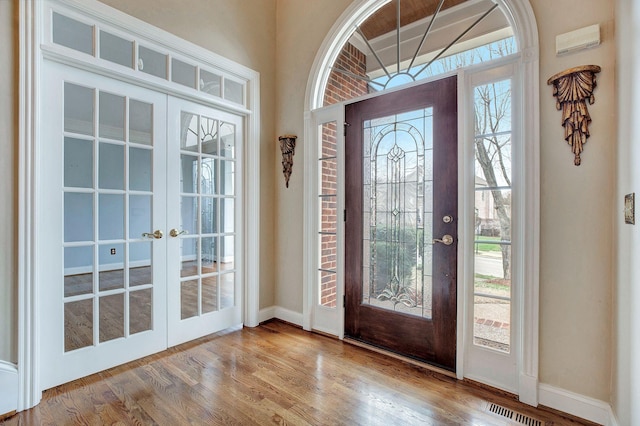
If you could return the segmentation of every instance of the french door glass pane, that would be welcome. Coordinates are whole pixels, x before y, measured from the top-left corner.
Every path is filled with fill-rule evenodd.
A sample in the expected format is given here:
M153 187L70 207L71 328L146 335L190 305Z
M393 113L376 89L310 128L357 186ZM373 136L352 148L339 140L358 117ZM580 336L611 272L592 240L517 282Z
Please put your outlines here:
M150 288L129 292L129 304L130 320L129 333L132 335L140 332L147 331L152 329L152 304L153 290Z
M133 42L124 39L104 31L100 31L100 58L131 68L133 64Z
M65 303L64 308L65 342L65 351L69 351L93 345L93 324L94 320L93 309L93 298L69 302Z
M52 34L54 43L91 55L93 55L93 41L94 27L54 12L52 18Z
M66 137L64 140L64 187L89 188L93 188L93 141Z
M512 198L511 185L511 80L503 80L474 88L474 104L476 123L474 144L475 156L475 203L474 286L474 344L504 352L510 352L511 320L511 202Z
M94 218L93 193L83 193L65 192L64 197L64 242L93 241L94 237L94 228L93 224Z
M124 146L101 142L99 145L99 162L98 166L99 170L99 189L109 189L124 190L125 154Z
M138 69L143 72L163 79L167 79L167 55L155 51L143 46L139 46L138 53L139 56Z
M129 187L131 190L142 191L151 191L152 187L152 155L153 151L148 149L135 148L131 147L129 150Z
M122 96L115 95L108 93L100 92L99 99L100 97L99 106L100 110L99 117L99 134L101 138L108 138L123 141L125 134L125 98Z
M430 319L432 312L431 258L432 198L430 188L433 180L432 153L432 108L427 108L400 114L364 121L363 192L364 231L363 250L363 303Z
M129 141L135 143L147 145L152 145L153 139L153 105L148 103L131 99L129 103Z
M112 243L108 244L101 244L98 249L99 267L99 291L106 291L116 289L121 289L125 287L124 252L124 244L120 243Z
M64 89L64 128L65 132L75 133L87 135L94 135L94 90L92 89L65 82Z
M99 341L104 342L118 338L124 337L124 293L120 293L106 296L99 297Z
M64 297L75 296L85 294L89 294L93 292L93 265L94 261L93 254L93 246L72 246L64 248L64 267L69 273L65 275L64 282Z

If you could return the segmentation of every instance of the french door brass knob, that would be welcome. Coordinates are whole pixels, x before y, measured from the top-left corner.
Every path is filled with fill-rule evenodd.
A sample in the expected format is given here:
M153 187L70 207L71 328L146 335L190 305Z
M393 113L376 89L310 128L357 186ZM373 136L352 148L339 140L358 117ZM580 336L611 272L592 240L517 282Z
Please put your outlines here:
M172 237L176 237L182 234L185 234L189 233L185 230L179 231L178 229L174 228L170 230L170 236Z
M163 236L164 235L162 231L161 230L157 230L152 233L143 233L142 236L148 238L161 239Z

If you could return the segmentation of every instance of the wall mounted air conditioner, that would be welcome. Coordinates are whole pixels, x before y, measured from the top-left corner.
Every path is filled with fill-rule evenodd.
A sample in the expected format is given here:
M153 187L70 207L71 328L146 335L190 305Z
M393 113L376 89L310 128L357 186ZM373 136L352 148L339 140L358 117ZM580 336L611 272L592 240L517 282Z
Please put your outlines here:
M596 24L556 36L556 54L561 55L596 46L600 44L600 24Z

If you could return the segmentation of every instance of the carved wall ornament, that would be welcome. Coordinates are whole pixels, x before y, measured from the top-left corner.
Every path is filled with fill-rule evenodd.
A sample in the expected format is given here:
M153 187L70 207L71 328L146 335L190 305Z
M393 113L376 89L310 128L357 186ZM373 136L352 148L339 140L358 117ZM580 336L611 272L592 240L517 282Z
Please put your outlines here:
M295 149L297 136L295 135L284 135L279 137L280 147L282 154L282 160L283 172L285 179L286 186L288 189L290 176L292 172L293 161L293 157L295 153Z
M588 137L590 136L588 126L591 121L586 102L592 105L595 101L593 91L596 86L596 74L602 70L598 65L587 65L568 69L550 77L547 83L553 86L553 95L556 99L556 108L562 111L562 125L565 130L565 139L572 148L574 155L574 164L577 166L581 164L581 153Z

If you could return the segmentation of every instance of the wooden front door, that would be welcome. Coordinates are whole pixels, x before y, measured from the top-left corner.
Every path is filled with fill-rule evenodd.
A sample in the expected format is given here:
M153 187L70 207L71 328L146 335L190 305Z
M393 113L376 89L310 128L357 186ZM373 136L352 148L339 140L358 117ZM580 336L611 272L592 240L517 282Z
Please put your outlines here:
M345 315L345 336L450 370L455 371L456 349L456 304L458 177L457 144L457 77L454 76L351 104L345 107L346 132Z

